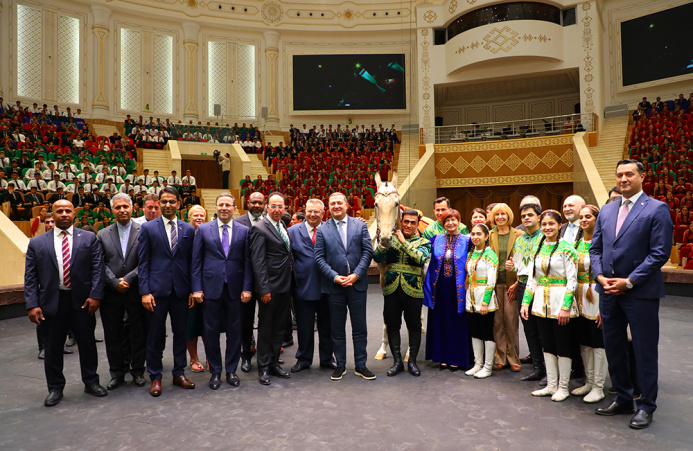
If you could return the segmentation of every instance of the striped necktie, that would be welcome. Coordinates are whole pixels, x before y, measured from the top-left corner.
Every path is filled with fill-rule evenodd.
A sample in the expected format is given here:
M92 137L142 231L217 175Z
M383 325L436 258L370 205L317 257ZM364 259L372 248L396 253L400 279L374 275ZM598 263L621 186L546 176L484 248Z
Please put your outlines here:
M169 221L169 223L171 227L170 235L171 243L171 252L175 251L177 244L178 240L176 226L174 221Z
M70 270L71 266L71 256L67 231L63 231L62 247L63 265L63 284L67 289L71 288Z
M279 223L278 221L276 224L276 227L286 246L288 251L290 251L290 247L289 240Z

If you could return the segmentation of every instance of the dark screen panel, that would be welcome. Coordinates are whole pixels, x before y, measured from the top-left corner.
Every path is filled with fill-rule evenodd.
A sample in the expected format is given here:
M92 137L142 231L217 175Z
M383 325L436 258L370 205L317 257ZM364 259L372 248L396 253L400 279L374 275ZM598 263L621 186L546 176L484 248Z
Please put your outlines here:
M692 3L627 21L621 22L622 56L622 71L623 85L625 86L693 73L693 42L688 35L691 28L690 22L693 17L693 3Z
M318 110L363 110L406 109L405 67L404 54L347 54L343 55L293 55L293 93L294 111Z

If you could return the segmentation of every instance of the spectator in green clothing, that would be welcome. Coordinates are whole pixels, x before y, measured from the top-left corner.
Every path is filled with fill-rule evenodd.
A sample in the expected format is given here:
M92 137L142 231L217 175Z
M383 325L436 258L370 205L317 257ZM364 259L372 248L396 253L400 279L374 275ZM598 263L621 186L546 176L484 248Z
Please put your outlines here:
M423 237L429 239L434 236L446 233L446 232L443 226L442 219L446 217L449 209L451 208L450 200L446 197L440 197L434 201L434 214L437 220L427 227L422 234ZM467 227L460 220L459 227L459 234L469 234Z

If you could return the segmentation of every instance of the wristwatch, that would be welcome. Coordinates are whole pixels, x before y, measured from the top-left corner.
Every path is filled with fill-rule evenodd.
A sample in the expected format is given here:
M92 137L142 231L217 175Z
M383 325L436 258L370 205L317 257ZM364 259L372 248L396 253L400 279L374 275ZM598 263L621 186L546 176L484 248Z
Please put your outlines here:
M630 279L631 278L627 278L625 284L626 282L626 286L629 290L633 288L634 286L634 285Z

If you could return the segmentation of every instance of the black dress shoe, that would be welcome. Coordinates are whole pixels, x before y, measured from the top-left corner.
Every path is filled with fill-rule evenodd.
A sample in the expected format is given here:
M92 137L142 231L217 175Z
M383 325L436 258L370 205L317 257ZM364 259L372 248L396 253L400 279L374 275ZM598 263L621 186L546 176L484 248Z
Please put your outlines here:
M293 346L294 346L294 340L292 339L288 341L282 343L281 347L286 348Z
M240 380L237 375L233 372L227 372L226 375L226 381L233 387L238 387L240 384Z
M251 363L250 359L248 359L242 358L241 369L242 372L247 373L251 371Z
M65 346L70 347L74 346L76 343L76 342L74 337L68 337L67 342L66 340Z
M49 394L45 399L43 404L47 407L51 407L56 405L60 402L63 397L63 393L62 390L58 391L57 390L49 393Z
M630 428L637 429L643 429L648 427L652 421L653 415L652 413L648 413L643 410L638 410L631 420L629 424Z
M65 346L64 346L63 350L63 354L74 354L74 351Z
M520 358L520 363L523 364L531 364L532 362L531 355L527 355L527 356Z
M521 378L520 377L520 381L539 381L543 379L546 375L545 371L535 369L533 372Z
M140 375L136 375L138 376L134 376L133 379L134 384L138 387L143 387L146 383L146 381L144 377Z
M259 372L259 383L263 385L270 385L271 383L269 373L267 369L261 369Z
M290 369L291 373L298 373L309 368L311 366L306 366L299 363L297 363Z
M632 414L636 411L632 402L625 404L620 404L614 401L607 407L598 408L594 411L597 415L608 416L612 416L622 414Z
M124 384L125 381L124 376L119 376L121 377L112 378L107 385L107 389L109 390L113 390L117 388L120 385Z
M40 360L44 360L45 358L45 353L44 349L40 349L38 355L38 359Z
M376 379L376 375L370 371L367 367L363 366L365 367L357 368L355 370L355 374L367 380L372 380Z
M331 375L331 380L341 380L344 375L346 374L346 370L345 367L336 367L333 372L332 377Z
M285 379L291 378L291 375L285 371L279 366L274 366L269 369L269 373L270 375Z
M396 376L398 374L404 371L404 366L402 360L395 362L387 372L387 376L390 377Z
M411 359L411 356L408 362L408 370L411 375L417 377L421 375L421 371L416 362L416 361Z
M220 374L212 374L209 383L209 388L213 390L216 390L220 388L221 384L220 378Z
M106 389L98 384L94 384L92 385L85 385L85 389L84 390L85 392L94 396L99 397L107 396L108 393Z

